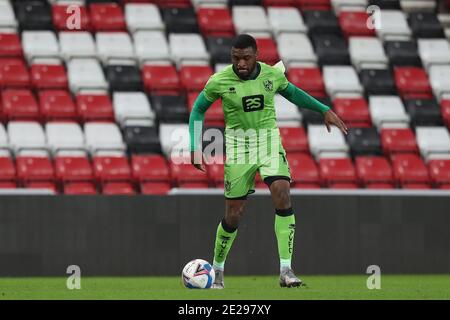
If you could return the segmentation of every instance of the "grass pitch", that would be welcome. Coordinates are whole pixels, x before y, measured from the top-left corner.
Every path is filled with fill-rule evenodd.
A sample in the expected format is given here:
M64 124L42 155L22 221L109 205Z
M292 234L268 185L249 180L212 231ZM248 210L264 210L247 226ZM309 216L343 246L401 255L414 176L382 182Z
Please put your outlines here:
M66 286L66 278L0 278L0 299L42 299L46 300L57 299L99 299L142 300L146 299L183 300L191 300L195 299L208 300L212 299L227 300L280 299L284 300L289 299L359 299L441 299L450 300L450 275L381 275L381 290L368 290L366 284L368 275L356 276L302 276L303 281L309 286L305 288L279 288L277 276L225 276L226 289L222 290L192 290L186 289L182 286L180 277L81 277L81 290L69 290Z

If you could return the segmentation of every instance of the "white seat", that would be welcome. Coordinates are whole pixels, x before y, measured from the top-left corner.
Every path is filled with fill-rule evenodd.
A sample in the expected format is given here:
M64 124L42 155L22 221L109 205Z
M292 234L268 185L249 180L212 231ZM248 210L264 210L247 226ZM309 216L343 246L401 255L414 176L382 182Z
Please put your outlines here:
M376 29L378 36L385 41L386 40L408 40L411 38L412 32L409 27L405 13L399 10L380 10L380 15L374 15L375 19L379 17L380 23L381 28Z
M288 68L295 65L314 66L317 64L317 58L315 54L310 40L307 35L300 33L281 33L277 38L277 43L278 51L283 62Z
M62 56L66 61L72 58L87 58L96 57L96 46L93 38L90 32L85 32L83 31L75 32L64 31L59 33L59 39L61 51Z
M32 60L38 58L60 58L59 47L58 41L55 34L50 31L22 31L22 44L24 53L27 60L30 65Z
M164 30L165 26L162 20L158 7L154 4L130 3L125 4L125 17L128 29L130 33L140 30Z
M7 133L3 125L3 124L0 123L0 151L2 152L5 150L9 150L10 146L9 147L8 137Z
M430 84L432 88L434 94L436 98L440 101L443 95L450 93L450 65L434 65L429 68L429 74Z
M193 5L196 10L201 7L226 7L228 4L228 0L191 0L192 5Z
M14 11L10 1L6 1L2 0L4 1L0 1L0 28L9 28L13 30L17 28L18 23L15 17Z
M282 32L300 32L304 33L308 31L307 30L302 17L299 12L296 8L287 8L277 7L268 7L267 13L270 25L275 36L276 35Z
M74 150L85 152L85 146L84 135L82 130L78 123L73 123L55 122L51 122L46 124L45 128L48 146L50 150L53 154L55 156L65 151L76 151Z
M308 131L308 140L311 153L316 159L327 157L327 154L333 153L333 155L341 155L343 158L347 155L349 148L345 141L343 133L335 126L331 126L330 132L329 133L324 125L308 125L307 129Z
M161 145L162 151L166 158L172 158L172 156L184 156L188 153L190 149L189 128L187 124L173 124L161 123L159 127L159 134Z
M323 72L324 82L326 90L332 98L340 94L354 94L363 95L363 88L360 83L359 79L355 70L352 66L323 66Z
M152 109L149 101L144 93L140 92L113 92L113 105L115 116L116 121L122 126L127 122L131 120L142 120L142 123L146 123L148 127L149 126L153 126L154 124L155 115Z
M287 122L292 123L297 122L299 127L302 120L302 115L299 110L297 106L286 99L282 95L277 94L274 98L274 103L276 114L277 123L281 126L287 126L282 123Z
M396 96L369 96L369 109L372 121L379 130L382 128L390 128L409 127L409 123L410 119L406 112L400 97Z
M38 122L18 121L9 121L7 128L10 146L13 151L16 155L20 154L27 150L47 151L46 139L44 131L42 127Z
M108 84L105 79L100 63L95 59L80 59L76 58L69 61L67 65L69 85L72 92L76 93L81 90L86 89L94 89L105 90L108 88Z
M126 146L123 141L122 135L117 125L114 123L89 122L84 125L85 140L87 148L92 155L96 155L102 152L115 152L119 154L125 152Z
M448 40L444 39L418 39L418 49L420 57L425 68L428 69L431 65L436 64L442 65L443 64L450 64L450 46Z
M271 30L264 8L260 6L232 6L232 19L237 33L262 32L270 32Z
M368 6L368 1L366 0L331 0L331 2L334 12L335 10L336 15L338 15L343 11L365 11Z
M446 127L437 127L416 127L416 138L420 152L422 156L427 161L431 159L449 158L450 154L450 135Z
M204 62L209 63L209 55L202 37L198 34L179 34L171 33L169 36L169 44L172 58L176 63L178 67L185 62L190 64L193 62Z
M437 4L435 0L400 0L401 10L407 13L414 12L435 12L436 10Z
M140 64L144 64L145 62L162 61L170 61L171 59L168 43L164 33L160 31L137 31L133 36L135 53L138 59Z
M365 68L387 68L388 60L386 56L381 42L379 39L372 37L349 37L349 50L351 58L352 63L358 71L359 70Z
M134 60L135 58L133 46L130 36L127 32L96 32L96 38L97 50L98 56L104 64L108 64L109 60L114 59L119 59Z

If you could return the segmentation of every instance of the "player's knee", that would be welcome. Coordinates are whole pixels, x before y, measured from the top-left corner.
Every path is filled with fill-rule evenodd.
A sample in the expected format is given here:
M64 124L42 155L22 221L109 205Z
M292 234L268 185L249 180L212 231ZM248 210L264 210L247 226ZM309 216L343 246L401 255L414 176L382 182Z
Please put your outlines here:
M288 208L291 206L289 188L281 187L274 187L272 192L273 192L276 207L280 209Z

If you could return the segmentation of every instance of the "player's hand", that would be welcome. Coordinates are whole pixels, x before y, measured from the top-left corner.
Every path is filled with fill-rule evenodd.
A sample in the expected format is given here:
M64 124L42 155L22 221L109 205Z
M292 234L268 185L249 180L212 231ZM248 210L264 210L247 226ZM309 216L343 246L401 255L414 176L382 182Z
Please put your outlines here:
M345 134L349 133L348 132L348 130L345 124L332 110L328 110L324 115L324 121L328 132L331 132L331 125L335 125L337 127Z
M191 162L194 167L199 170L206 173L206 169L202 162L203 162L203 155L201 151L191 151Z

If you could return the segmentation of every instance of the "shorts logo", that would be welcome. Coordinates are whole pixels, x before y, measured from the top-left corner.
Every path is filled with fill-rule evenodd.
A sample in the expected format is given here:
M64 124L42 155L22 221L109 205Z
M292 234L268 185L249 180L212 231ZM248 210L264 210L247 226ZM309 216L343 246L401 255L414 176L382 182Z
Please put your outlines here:
M231 182L229 181L225 181L224 186L226 191L229 192L231 188Z
M264 108L264 96L262 95L255 95L251 96L246 96L242 98L242 100L244 112L251 112L261 110Z
M264 87L266 91L271 92L273 89L273 81L271 80L265 80L263 83Z

